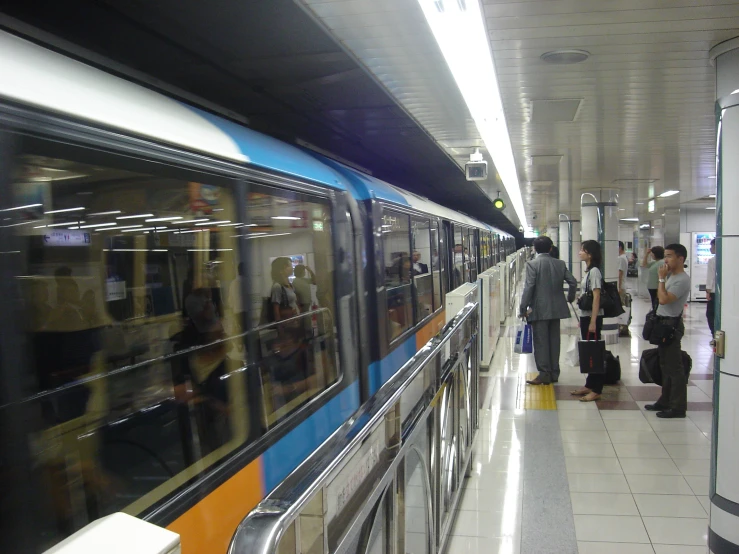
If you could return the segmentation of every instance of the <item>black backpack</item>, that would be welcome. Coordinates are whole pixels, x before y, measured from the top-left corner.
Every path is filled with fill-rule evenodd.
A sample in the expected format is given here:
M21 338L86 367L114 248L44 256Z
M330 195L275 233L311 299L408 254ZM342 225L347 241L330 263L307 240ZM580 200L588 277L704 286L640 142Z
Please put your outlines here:
M617 283L613 282L606 282L605 279L602 283L601 296L601 303L605 318L615 318L624 313L618 289Z
M605 371L604 380L604 384L609 385L616 385L621 378L621 373L620 358L614 355L609 351L605 349L604 361Z

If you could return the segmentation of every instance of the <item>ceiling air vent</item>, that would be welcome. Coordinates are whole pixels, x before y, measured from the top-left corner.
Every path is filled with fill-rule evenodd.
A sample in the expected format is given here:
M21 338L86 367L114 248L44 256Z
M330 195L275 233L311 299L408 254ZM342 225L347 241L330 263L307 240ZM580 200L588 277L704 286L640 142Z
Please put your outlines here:
M581 104L581 99L568 99L556 100L550 99L548 100L531 100L531 106L530 123L539 123L570 122L575 120Z
M580 63L588 59L590 55L590 53L584 50L574 49L560 49L544 53L540 57L541 60L547 63L563 65Z

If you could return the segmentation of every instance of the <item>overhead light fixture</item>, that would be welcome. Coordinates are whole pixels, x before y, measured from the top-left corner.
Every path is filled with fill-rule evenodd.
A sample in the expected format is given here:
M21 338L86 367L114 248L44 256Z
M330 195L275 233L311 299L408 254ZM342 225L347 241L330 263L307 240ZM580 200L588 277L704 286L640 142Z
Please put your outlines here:
M148 213L146 214L140 214L121 216L115 218L119 220L125 219L129 219L142 218L153 217L154 215L155 214Z
M710 207L706 207L707 210L716 210L716 207L714 206Z
M708 197L711 198L716 198L716 194L709 194Z
M428 23L475 123L487 151L503 184L521 225L526 227L527 223L517 171L489 42L485 21L478 1L467 1L441 2L437 0L418 0Z
M620 221L633 222L638 222L639 220L639 218L621 218Z
M644 202L636 202L636 205L644 205Z
M44 215L54 214L61 213L70 212L81 211L85 209L84 207L74 207L76 208L72 208L55 210L44 212Z
M679 194L680 190L668 190L658 195L659 198L664 198Z
M576 49L558 49L544 53L540 57L541 60L547 63L561 65L566 65L580 63L588 59L590 55L590 53L584 50Z
M655 212L655 200L651 199L653 200L649 200L648 205L648 212L652 213Z
M119 210L112 210L114 211L110 211L93 213L88 214L88 216L97 216L114 215L119 214L122 212Z
M170 216L168 217L160 217L151 219L147 219L144 221L148 223L153 222L164 222L169 221L180 220L184 218L181 216Z
M271 219L276 220L285 220L298 221L302 218L294 216L272 216Z
M650 224L648 223L646 223L639 226L640 229L648 229L650 228Z
M708 176L707 179L716 179L716 176Z

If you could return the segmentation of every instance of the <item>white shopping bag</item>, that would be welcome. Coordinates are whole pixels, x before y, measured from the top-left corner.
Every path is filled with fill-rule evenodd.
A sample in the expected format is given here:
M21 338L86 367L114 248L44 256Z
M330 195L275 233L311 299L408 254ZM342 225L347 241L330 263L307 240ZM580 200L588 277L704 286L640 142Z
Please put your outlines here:
M568 363L573 366L579 367L579 354L578 343L579 337L573 335L571 338L570 346L567 351L565 357Z
M624 313L619 316L618 316L617 320L619 325L622 325L629 326L630 310L632 308L624 306L623 309L624 309Z

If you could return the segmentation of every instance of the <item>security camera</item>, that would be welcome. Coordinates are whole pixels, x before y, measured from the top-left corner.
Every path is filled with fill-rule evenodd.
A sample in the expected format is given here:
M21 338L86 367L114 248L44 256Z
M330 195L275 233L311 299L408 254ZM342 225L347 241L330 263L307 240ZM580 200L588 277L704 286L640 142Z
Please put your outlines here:
M465 173L467 181L479 181L487 179L488 176L487 161L483 160L482 155L476 147L474 154L473 152L470 156L470 160L465 163Z
M518 230L520 234L521 233L524 233L524 228L523 226L519 226Z

